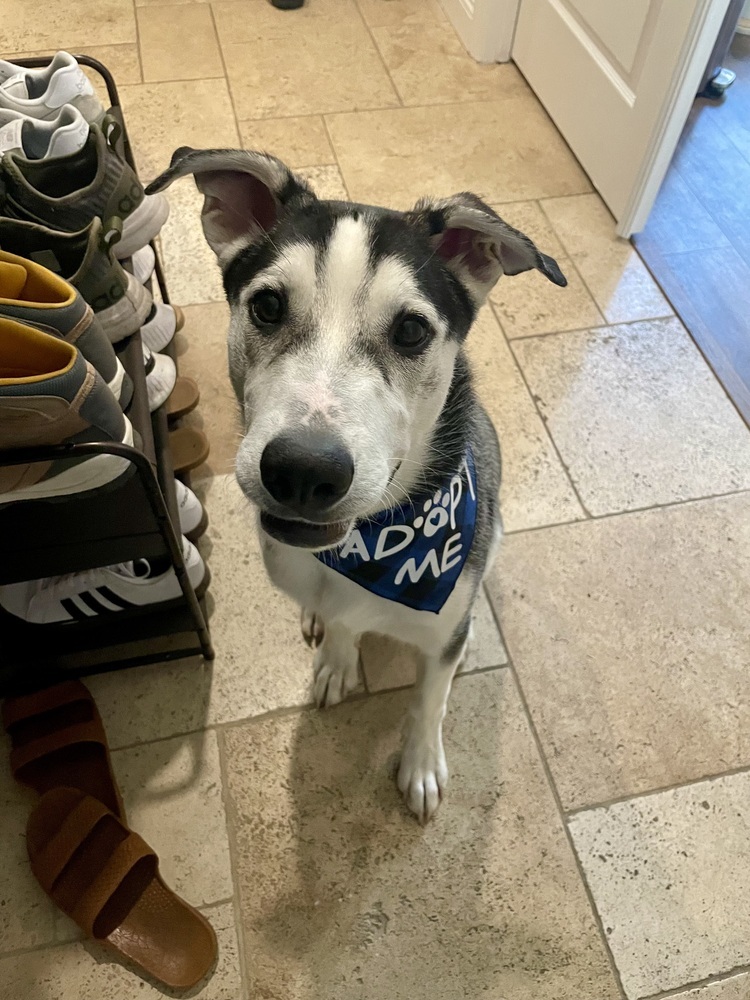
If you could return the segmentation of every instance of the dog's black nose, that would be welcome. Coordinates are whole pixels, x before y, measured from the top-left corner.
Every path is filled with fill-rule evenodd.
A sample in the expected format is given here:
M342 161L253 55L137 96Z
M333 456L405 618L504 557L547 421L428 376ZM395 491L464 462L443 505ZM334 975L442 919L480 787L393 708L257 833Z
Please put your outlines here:
M260 469L262 483L274 499L300 517L316 518L332 507L347 494L354 476L354 463L352 457L338 437L319 431L306 431L294 434L288 433L275 438L266 446L261 456Z

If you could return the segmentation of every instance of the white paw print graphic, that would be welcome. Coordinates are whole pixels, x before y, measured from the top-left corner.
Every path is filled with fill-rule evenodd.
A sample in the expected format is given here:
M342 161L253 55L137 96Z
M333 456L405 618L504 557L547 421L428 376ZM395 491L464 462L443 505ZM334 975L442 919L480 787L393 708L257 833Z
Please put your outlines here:
M426 500L423 506L424 516L420 515L413 520L413 527L418 530L422 528L425 537L430 538L447 525L450 519L447 509L451 499L449 492L438 490L433 497Z

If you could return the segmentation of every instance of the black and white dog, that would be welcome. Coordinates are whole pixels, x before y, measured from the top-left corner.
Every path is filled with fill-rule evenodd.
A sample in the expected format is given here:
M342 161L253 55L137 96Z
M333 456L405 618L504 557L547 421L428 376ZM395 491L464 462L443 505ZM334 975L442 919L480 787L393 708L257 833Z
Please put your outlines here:
M423 655L423 666L406 733L398 781L410 809L424 822L436 811L449 778L440 732L453 677L466 647L475 597L502 535L499 511L500 456L496 432L474 393L463 343L480 306L499 277L536 268L557 285L567 284L557 265L471 193L420 202L410 213L318 199L305 182L274 157L253 151L180 149L148 192L158 192L180 177L192 173L205 198L202 219L206 239L218 257L230 307L229 374L241 408L244 436L237 455L236 472L241 489L258 508L262 551L271 580L301 604L303 635L314 647L315 698L322 707L338 704L358 683L359 641L364 632L382 633L417 646Z

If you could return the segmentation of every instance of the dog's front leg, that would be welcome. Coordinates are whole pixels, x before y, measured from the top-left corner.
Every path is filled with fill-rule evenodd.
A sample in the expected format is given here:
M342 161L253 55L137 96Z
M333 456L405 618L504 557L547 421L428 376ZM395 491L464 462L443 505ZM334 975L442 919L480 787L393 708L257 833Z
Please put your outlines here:
M330 707L339 703L356 688L359 680L359 637L339 621L327 622L321 630L322 637L314 657L314 693L316 702L319 707Z
M414 699L407 720L404 745L398 776L398 786L411 810L422 823L426 823L435 813L441 801L448 783L448 770L442 740L442 725L455 672L464 654L470 626L468 618L445 649L437 655L423 651L424 658Z

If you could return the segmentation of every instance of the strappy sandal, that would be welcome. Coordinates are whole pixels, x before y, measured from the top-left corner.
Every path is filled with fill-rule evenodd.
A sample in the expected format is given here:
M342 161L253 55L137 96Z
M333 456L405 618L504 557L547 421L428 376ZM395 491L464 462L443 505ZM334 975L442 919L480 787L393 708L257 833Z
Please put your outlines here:
M185 989L193 986L208 974L217 957L216 934L204 917L167 887L158 873L158 859L153 850L100 802L73 788L58 788L46 793L32 810L27 829L27 847L33 873L46 893L85 933L129 960L150 976L173 989Z
M80 681L70 680L33 694L5 699L2 708L3 724L11 739L10 765L16 780L41 794L60 786L74 787L99 800L118 817L125 818L123 803L113 774L107 739L99 713L90 692Z

